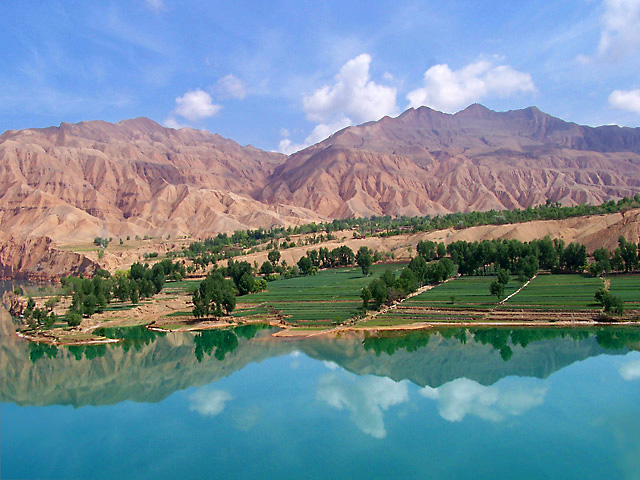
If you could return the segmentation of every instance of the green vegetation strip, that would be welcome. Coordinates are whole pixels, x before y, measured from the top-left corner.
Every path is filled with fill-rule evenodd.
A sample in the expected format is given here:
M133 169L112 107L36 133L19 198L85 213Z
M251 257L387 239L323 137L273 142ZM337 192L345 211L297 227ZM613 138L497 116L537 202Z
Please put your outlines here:
M469 277L460 277L437 286L421 294L407 300L403 305L409 307L449 308L458 310L473 309L491 309L498 303L498 299L489 293L489 286L497 278L494 276L471 276ZM508 296L519 288L519 283L512 278L505 288L505 296Z
M640 275L615 275L607 278L610 282L610 290L611 294L620 297L631 308L638 308L640 305Z
M603 287L603 282L600 278L577 274L556 274L552 275L539 275L531 281L529 285L505 303L506 308L576 310L585 309L601 309L600 305L595 302L594 295L597 289Z
M244 303L264 304L269 305L283 314L288 322L293 323L304 322L305 326L312 322L323 325L342 322L360 313L362 305L360 295L363 287L367 286L371 279L378 276L388 269L399 271L404 265L374 265L372 269L372 276L364 277L358 267L333 269L320 271L315 275L279 280L269 283L266 291L241 297Z

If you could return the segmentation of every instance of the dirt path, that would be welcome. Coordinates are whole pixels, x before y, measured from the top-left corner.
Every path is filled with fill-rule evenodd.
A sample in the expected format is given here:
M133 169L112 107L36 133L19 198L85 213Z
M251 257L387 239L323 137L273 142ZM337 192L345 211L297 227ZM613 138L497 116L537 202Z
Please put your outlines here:
M421 294L435 287L443 284L447 282L452 279L448 279L443 282L439 283L435 285L426 285L419 288L415 292L411 293L405 297L390 305L382 308L376 311L369 312L365 317L361 318L353 318L344 323L345 327L357 325L355 324L369 320L370 320L382 314L384 314L396 308L407 300L411 298Z
M531 281L537 277L537 274L530 279L526 282L518 289L514 292L499 302L498 305L501 305L508 301L511 298L517 294L527 286L528 286Z

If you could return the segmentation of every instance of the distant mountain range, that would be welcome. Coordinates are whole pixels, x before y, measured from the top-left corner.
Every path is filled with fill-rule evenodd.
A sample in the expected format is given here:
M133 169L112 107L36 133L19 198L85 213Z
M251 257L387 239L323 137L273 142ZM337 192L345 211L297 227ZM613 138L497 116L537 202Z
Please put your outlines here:
M594 203L640 193L640 128L603 127L591 128L554 118L534 108L497 113L477 104L452 116L424 107L410 109L399 116L344 129L319 143L288 157L237 143L213 134L188 128L177 130L163 127L143 117L114 124L98 121L5 132L0 138L0 237L50 236L57 243L88 241L97 236L121 237L139 235L182 235L205 236L222 231L303 223L350 216L389 215L421 215L462 211L529 207L550 200L568 204L587 202Z

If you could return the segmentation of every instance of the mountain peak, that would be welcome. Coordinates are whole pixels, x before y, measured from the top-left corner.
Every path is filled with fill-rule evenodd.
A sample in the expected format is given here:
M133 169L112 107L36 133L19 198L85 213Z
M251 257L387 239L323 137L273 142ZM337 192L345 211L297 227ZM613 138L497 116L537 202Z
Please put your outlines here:
M135 118L122 120L116 124L119 125L140 130L152 130L154 131L164 129L164 127L149 118L145 117L137 117Z
M454 115L467 115L480 116L484 117L490 114L495 114L496 112L488 108L483 105L478 103L474 103L465 108L465 109L458 112Z

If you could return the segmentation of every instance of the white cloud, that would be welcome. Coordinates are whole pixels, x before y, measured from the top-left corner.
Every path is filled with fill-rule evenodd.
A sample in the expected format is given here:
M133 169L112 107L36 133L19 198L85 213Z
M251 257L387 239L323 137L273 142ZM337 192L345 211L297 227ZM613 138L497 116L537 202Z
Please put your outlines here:
M384 438L387 434L384 423L384 412L391 407L408 401L408 390L406 382L397 383L388 378L370 376L360 377L353 375L342 378L335 374L330 374L321 378L318 393L318 398L338 410L348 410L353 421L361 431L376 438Z
M146 7L157 12L163 11L166 10L166 7L163 0L145 0Z
M417 107L425 105L441 111L452 113L459 110L488 96L508 97L518 93L535 91L535 87L530 75L516 70L509 66L503 65L494 66L493 62L486 60L481 60L454 71L446 64L441 64L430 67L424 74L424 86L408 93L407 98L411 107Z
M640 45L640 0L604 0L603 4L602 29L597 50L597 55L601 58L606 58L612 60L618 60L630 54L636 53L637 49Z
M191 121L195 121L210 117L215 115L222 109L222 105L213 104L211 96L207 93L197 88L196 90L188 91L181 97L176 97L176 107L174 111L176 114Z
M609 101L610 105L616 108L633 112L640 114L640 89L626 91L622 90L616 90L611 93L609 97Z
M304 95L302 101L303 110L308 120L318 123L302 143L295 143L287 138L282 139L279 145L279 152L290 154L325 139L338 130L355 123L377 120L386 115L394 115L398 113L398 108L396 104L396 88L378 84L371 79L370 72L371 56L367 54L362 54L346 62L334 78L334 82L330 85L325 85L308 95Z
M195 411L204 416L215 416L221 413L225 408L227 402L233 398L229 393L222 390L218 390L200 389L194 393L189 397L190 403L190 410Z
M165 119L164 124L165 127L177 129L188 127L189 126L180 122L176 119L174 114L172 113Z
M620 367L619 372L623 379L628 380L634 380L640 378L640 360L635 360L624 364Z
M323 361L324 366L330 370L337 370L340 368L335 362L329 361Z
M325 85L311 94L303 97L303 108L309 120L326 123L336 116L347 116L358 122L377 120L385 115L391 115L397 113L396 98L396 88L377 84L370 79L369 69L371 61L370 54L361 54L353 59L349 60L335 77L335 83L331 85Z
M284 138L280 141L278 151L285 154L289 155L301 150L309 146L319 142L325 139L337 131L352 124L351 120L347 117L342 116L335 119L330 123L321 123L315 126L311 133L306 137L302 143L294 143L288 138Z
M547 391L547 387L539 385L526 386L521 383L513 385L498 386L498 384L491 386L484 386L472 380L464 378L459 378L437 388L425 387L420 393L425 397L437 401L439 405L439 412L442 418L451 422L461 421L466 415L474 415L485 420L496 422L504 420L506 416L520 415L534 407L542 404Z
M218 91L221 96L230 98L239 99L244 99L247 95L246 91L246 87L245 83L233 74L228 74L220 79L217 83L216 91Z

